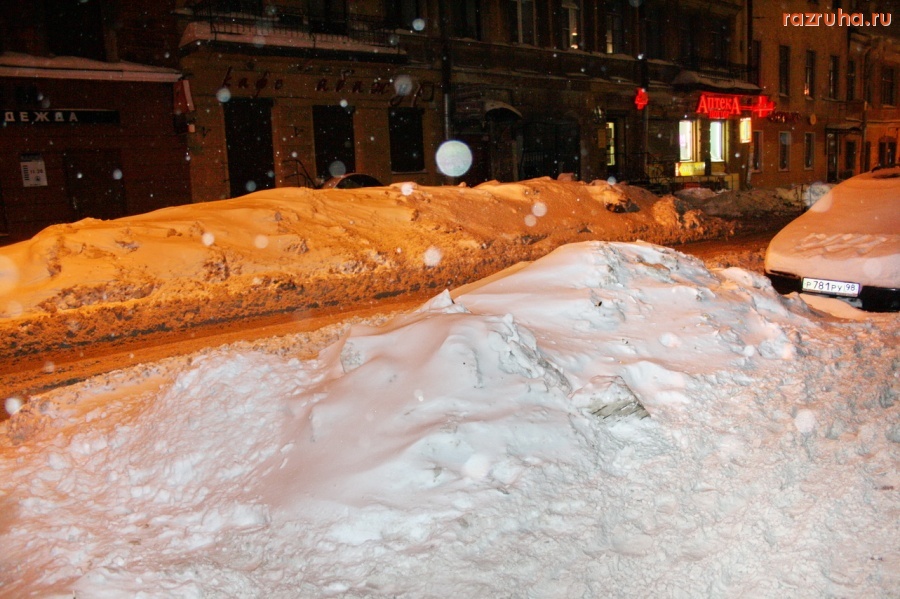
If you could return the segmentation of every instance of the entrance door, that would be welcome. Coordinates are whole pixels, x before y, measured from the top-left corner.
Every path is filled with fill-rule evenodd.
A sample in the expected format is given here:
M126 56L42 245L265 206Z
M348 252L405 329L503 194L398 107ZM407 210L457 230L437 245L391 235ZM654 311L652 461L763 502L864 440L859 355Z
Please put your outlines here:
M315 147L317 176L324 180L355 171L355 146L353 126L353 110L339 106L321 106L313 106L314 139Z
M67 195L77 221L89 217L107 220L123 217L127 213L120 154L119 150L74 150L63 153Z
M275 181L271 117L272 101L268 99L233 98L223 105L224 109L229 180L231 197L237 197L257 190L275 188Z

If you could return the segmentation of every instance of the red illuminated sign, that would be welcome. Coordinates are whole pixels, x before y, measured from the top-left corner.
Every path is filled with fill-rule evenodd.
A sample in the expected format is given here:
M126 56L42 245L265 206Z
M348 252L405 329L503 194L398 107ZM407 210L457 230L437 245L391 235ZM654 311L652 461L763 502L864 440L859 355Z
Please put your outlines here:
M642 88L638 88L635 95L634 102L638 110L643 110L649 102L649 98L647 92Z
M775 107L774 103L765 96L757 96L754 103L746 104L742 103L743 96L735 94L718 94L705 92L701 94L695 113L707 115L712 119L726 119L733 116L741 116L743 112L750 112L757 117L765 117L771 114Z

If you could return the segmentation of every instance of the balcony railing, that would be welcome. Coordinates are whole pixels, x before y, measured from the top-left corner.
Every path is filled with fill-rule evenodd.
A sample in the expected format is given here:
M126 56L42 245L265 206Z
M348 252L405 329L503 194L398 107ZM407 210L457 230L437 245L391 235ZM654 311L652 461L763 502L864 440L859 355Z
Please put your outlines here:
M397 36L387 28L382 18L340 11L325 12L313 10L308 2L293 3L289 5L272 4L261 0L201 0L191 5L191 20L208 23L212 34L243 35L274 35L295 36L299 34L309 38L314 46L316 41L329 42L343 42L352 41L380 48L391 48L399 52Z

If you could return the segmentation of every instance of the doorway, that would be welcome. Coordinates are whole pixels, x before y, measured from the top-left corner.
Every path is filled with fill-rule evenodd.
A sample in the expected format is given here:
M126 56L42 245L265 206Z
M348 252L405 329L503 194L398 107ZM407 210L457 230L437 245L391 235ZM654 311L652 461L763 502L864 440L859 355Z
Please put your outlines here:
M353 108L336 105L318 105L313 107L314 138L316 161L316 175L323 181L355 171L355 145L353 123Z
M230 197L237 197L251 192L275 187L275 177L271 119L272 101L268 99L233 98L223 105L224 109Z
M64 152L63 157L67 196L76 221L88 217L106 220L119 218L127 215L127 209L120 154L120 150L74 150Z

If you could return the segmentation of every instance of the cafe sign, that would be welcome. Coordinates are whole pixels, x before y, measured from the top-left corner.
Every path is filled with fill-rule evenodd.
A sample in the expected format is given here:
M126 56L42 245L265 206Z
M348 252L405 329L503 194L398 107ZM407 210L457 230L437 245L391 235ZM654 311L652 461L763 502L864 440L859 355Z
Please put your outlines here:
M73 109L43 110L16 110L2 109L2 125L39 125L62 124L119 124L119 112L114 110L95 110Z
M758 117L767 117L774 111L775 105L767 96L753 96L749 97L736 94L722 94L703 92L700 96L696 110L697 114L705 115L712 119L727 119L731 117L741 117L746 111Z

